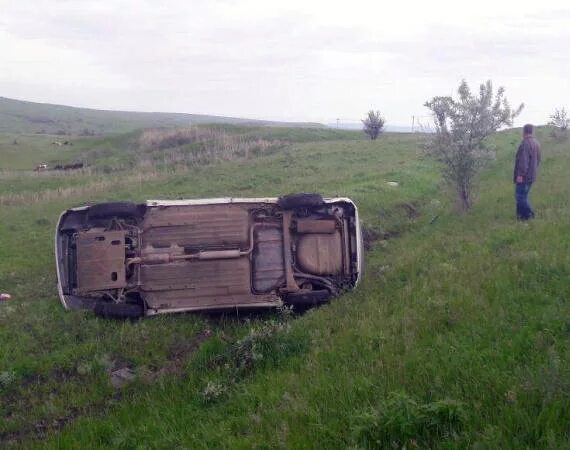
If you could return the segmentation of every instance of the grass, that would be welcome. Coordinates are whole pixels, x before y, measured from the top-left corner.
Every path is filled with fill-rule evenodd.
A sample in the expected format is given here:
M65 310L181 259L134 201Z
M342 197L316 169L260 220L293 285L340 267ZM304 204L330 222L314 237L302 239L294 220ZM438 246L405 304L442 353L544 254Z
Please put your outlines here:
M8 133L0 133L0 177L6 176L6 172L11 173L19 173L23 171L30 172L39 164L58 159L65 159L71 147L54 145L51 143L62 139L60 137L43 135Z
M544 162L532 195L539 217L528 225L515 222L511 166L519 134L513 130L493 137L499 155L482 173L480 195L472 212L456 215L446 191L440 184L436 165L418 154L415 135L387 135L375 142L360 140L291 140L278 151L248 160L226 161L167 172L147 182L133 180L104 187L92 194L84 190L69 191L65 197L26 205L3 206L0 227L0 286L15 297L0 307L0 437L7 446L70 448L147 447L158 448L567 448L570 443L570 306L567 290L570 267L570 213L568 207L570 157L568 143L555 142L542 135ZM100 320L87 313L65 312L58 303L53 280L52 231L59 211L90 200L272 195L300 191L320 191L327 195L348 195L358 203L365 224L381 238L371 244L363 285L324 307L293 317L288 311L242 316L178 315L125 323ZM111 386L110 372L123 366L133 370L136 380L119 389ZM112 181L119 174L87 174L88 182L107 176ZM53 188L38 184L35 194Z

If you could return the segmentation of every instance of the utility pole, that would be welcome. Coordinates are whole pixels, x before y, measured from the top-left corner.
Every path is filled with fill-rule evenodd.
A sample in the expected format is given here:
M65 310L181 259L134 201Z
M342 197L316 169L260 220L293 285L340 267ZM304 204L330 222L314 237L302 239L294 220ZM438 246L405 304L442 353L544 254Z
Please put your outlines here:
M339 123L340 119L338 117L336 120L337 126L337 130L339 127Z
M415 115L412 115L412 133L414 132L415 126Z

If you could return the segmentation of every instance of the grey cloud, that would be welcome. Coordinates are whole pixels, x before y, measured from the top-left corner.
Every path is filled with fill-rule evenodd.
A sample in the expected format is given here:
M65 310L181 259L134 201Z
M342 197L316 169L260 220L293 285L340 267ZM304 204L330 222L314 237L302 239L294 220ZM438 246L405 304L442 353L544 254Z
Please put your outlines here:
M128 89L118 92L111 85L108 90L108 103L132 99L127 107L191 111L239 115L280 114L279 107L271 104L289 104L290 113L305 113L306 105L314 107L311 118L333 108L367 108L371 101L395 106L421 104L427 97L439 93L430 91L452 82L451 87L462 77L493 78L499 75L520 81L521 73L555 72L560 77L570 76L566 46L570 39L570 31L559 27L554 34L550 23L560 23L570 18L570 11L564 11L490 20L482 26L470 26L469 21L454 27L433 23L420 35L407 39L389 37L383 32L380 17L378 30L364 30L355 26L321 25L301 11L261 18L253 13L237 20L220 13L219 2L192 2L176 1L161 3L144 0L136 3L125 1L60 1L38 0L32 3L21 0L5 9L0 16L0 29L24 40L39 39L57 48L69 48L86 55L106 70L127 80ZM102 88L95 97L106 98Z

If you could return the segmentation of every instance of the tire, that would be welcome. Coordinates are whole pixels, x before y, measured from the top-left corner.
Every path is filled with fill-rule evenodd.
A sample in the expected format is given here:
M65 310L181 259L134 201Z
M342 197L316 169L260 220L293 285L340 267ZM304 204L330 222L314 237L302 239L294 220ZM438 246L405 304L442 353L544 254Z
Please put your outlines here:
M129 202L111 202L107 203L102 203L93 205L89 208L88 213L89 218L98 218L121 217L130 217L138 215L137 205L133 203Z
M95 305L94 312L96 316L108 319L137 319L143 316L144 312L144 308L141 304L125 303L113 303L100 301Z
M278 199L278 206L284 209L288 210L297 208L308 207L315 207L322 206L324 203L323 197L317 193L298 193L294 194L290 194L283 196Z
M292 293L286 294L284 299L286 303L297 307L306 308L321 305L329 302L331 295L328 290L317 290L301 293Z

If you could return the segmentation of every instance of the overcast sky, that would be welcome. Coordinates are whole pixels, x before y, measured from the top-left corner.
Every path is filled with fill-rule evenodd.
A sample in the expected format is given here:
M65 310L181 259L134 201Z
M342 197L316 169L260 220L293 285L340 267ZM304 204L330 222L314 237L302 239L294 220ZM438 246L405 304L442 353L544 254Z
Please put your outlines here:
M266 0L231 1L158 0L0 0L0 96L43 102L108 109L199 113L264 119L326 122L359 120L369 108L380 109L391 125L409 125L413 114L427 120L423 103L432 96L452 94L463 77L474 87L487 78L504 87L511 104L525 103L527 107L517 122L545 123L554 107L570 106L570 8L567 1L446 1L342 1L287 0L279 3Z

